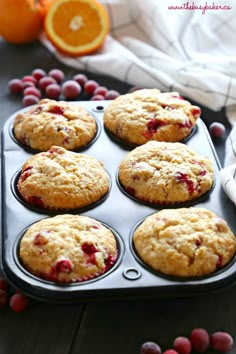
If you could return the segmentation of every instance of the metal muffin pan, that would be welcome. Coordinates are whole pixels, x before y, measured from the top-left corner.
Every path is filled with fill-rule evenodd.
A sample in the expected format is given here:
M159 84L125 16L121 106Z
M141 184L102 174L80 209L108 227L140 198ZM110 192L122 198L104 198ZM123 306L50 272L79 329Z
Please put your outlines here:
M109 194L98 204L84 210L66 211L62 213L74 213L88 216L98 220L113 230L117 241L119 256L114 266L106 273L92 280L70 284L60 285L35 277L23 268L18 257L19 242L25 230L32 224L44 218L60 214L29 207L20 201L14 189L16 184L15 179L25 161L32 156L35 152L23 148L12 136L12 124L17 113L13 114L6 122L2 130L1 142L1 176L2 180L1 193L2 224L1 229L1 265L4 273L11 283L29 296L40 300L64 303L129 298L187 296L201 294L231 285L236 280L236 264L234 259L224 268L208 276L191 279L166 276L153 271L139 260L133 248L132 241L132 233L136 226L147 216L164 208L173 207L171 208L195 206L205 208L214 212L220 217L226 220L234 233L236 232L235 208L222 189L219 176L220 166L214 147L206 127L202 120L198 119L196 128L189 138L184 143L199 154L206 156L212 161L215 173L215 183L211 191L201 198L186 204L170 206L166 205L152 205L144 204L135 200L122 191L117 180L117 173L121 160L131 149L114 140L103 127L103 113L110 101L80 101L75 103L83 107L94 116L98 123L99 133L93 143L88 145L81 153L90 155L102 161L111 178L111 186Z

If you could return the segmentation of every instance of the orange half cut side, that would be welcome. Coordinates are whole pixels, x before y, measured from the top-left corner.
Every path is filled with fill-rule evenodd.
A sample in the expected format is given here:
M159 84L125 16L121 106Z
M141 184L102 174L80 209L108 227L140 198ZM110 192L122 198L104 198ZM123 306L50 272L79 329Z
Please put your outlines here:
M47 36L57 49L67 54L74 56L78 56L91 53L101 47L109 30L109 17L103 5L94 0L56 0L49 8L46 15L44 28Z

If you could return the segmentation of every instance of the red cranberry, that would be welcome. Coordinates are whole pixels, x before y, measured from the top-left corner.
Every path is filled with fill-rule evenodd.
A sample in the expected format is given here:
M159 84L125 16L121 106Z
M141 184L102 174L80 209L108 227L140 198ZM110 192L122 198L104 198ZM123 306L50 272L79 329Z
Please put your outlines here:
M25 295L20 293L15 293L17 294L12 295L10 299L10 306L14 312L21 312L25 310L29 305L29 300Z
M210 342L210 338L208 333L205 329L201 328L196 328L191 332L190 339L193 349L197 352L205 352L208 347Z

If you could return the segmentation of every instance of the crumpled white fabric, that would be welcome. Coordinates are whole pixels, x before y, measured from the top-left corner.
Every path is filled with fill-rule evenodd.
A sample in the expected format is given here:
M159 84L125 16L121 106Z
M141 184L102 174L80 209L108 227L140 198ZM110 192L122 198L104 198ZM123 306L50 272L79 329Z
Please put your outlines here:
M220 172L221 183L223 188L225 192L228 196L233 202L236 206L236 124L235 124L232 129L226 142L224 168L221 169Z
M47 39L44 33L40 38L43 44L63 63L74 68L109 75L133 85L150 88L156 87L163 91L177 91L183 96L213 110L218 111L225 107L227 117L233 125L236 121L236 11L235 0L197 0L193 1L177 0L100 0L107 9L110 19L110 33L107 37L102 48L93 54L80 57L72 57L61 54L56 49ZM231 141L236 140L236 127L232 131L227 143L225 166L236 163L236 156ZM225 182L224 168L221 173L223 187ZM226 170L226 175L231 174L233 170ZM227 188L228 195L231 188Z

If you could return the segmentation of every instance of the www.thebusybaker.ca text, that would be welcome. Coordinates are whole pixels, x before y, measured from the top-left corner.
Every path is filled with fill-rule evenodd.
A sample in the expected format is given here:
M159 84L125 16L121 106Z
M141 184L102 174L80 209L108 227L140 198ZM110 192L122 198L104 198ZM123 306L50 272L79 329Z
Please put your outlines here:
M208 10L231 10L232 8L231 6L227 5L215 5L214 1L210 6L207 1L204 6L203 4L197 5L196 6L194 2L190 3L191 2L186 2L186 3L179 5L169 5L168 8L170 10L201 10L203 15Z

